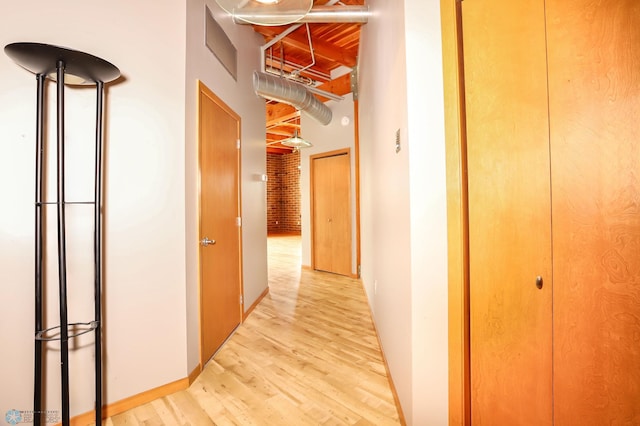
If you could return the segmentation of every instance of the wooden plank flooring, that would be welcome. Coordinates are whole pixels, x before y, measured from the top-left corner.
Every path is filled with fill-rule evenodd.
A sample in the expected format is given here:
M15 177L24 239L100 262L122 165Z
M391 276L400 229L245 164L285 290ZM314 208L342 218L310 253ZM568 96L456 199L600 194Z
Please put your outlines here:
M106 420L108 426L135 425L396 425L400 422L362 285L360 281L332 274L300 269L300 238L293 236L275 236L269 238L269 293L212 359L189 389L159 399Z

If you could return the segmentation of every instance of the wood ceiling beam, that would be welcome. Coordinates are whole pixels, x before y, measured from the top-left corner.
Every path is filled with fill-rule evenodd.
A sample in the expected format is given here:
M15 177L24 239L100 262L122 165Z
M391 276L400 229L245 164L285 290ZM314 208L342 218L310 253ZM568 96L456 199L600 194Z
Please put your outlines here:
M273 138L269 138L269 135L278 136L283 136L286 138L288 138L292 136L292 132L291 131L277 130L273 129L269 129L266 133L267 133L267 140L268 140Z
M352 92L351 81L351 74L347 72L347 74L325 83L318 86L317 88L321 90L335 94L339 96L342 96ZM320 101L325 102L330 99L320 96L322 95L315 95Z
M267 104L266 123L266 127L270 127L278 124L282 122L298 118L300 117L300 112L290 105L278 103L278 104Z
M266 143L267 141L267 146L279 146L280 142L288 138L286 137L273 136L268 138L267 137Z
M299 123L283 122L279 122L267 127L267 133L271 133L277 131L290 131L286 129L300 129L300 126L301 127Z
M274 154L285 154L289 153L293 151L293 148L281 146L268 146L266 147L266 151L269 155L269 153Z
M286 73L291 73L299 71L305 65L296 62L294 65L290 64L282 64L279 58L273 58L266 57L265 62L266 66L274 69L278 71L282 70ZM308 70L301 71L300 75L308 78L314 81L325 81L330 78L331 70L327 69L317 64L311 68L316 72L311 72Z
M315 56L321 58L339 63L348 67L354 67L357 63L357 52L354 52L349 49L343 49L336 45L318 40L314 40L312 36L312 43ZM288 35L280 41L286 46L289 45L298 49L309 50L308 38L305 32L298 32L297 31ZM280 31L274 27L260 27L258 31L266 37L271 39L279 35ZM275 49L273 53L278 53Z

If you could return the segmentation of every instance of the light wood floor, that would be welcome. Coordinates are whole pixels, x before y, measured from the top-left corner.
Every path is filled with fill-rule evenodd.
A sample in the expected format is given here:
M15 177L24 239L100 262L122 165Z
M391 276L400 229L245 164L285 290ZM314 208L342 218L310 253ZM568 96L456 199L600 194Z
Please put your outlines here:
M170 395L108 419L105 425L386 425L396 425L400 423L364 292L359 281L332 274L300 270L300 238L289 236L269 237L269 293L212 359L189 389Z

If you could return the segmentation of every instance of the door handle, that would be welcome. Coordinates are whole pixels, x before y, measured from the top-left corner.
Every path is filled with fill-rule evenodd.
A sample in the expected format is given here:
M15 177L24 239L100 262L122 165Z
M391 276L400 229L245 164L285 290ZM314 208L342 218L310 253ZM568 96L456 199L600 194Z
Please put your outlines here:
M206 246L216 244L216 242L217 241L208 239L208 237L204 237L200 242L200 243L202 246Z

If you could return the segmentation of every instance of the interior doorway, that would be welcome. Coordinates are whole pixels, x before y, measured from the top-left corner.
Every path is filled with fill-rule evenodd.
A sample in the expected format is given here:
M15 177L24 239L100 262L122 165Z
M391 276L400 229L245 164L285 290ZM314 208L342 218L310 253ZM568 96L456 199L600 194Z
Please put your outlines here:
M311 198L311 227L312 269L351 276L352 251L351 224L351 161L349 149L344 149L310 156Z
M239 225L240 211L240 149L237 143L240 139L240 117L200 82L199 87L198 107L200 188L199 265L200 273L200 361L203 366L215 353L241 322L243 309L242 298L242 284L241 229Z
M267 253L269 282L276 281L282 276L291 276L295 269L299 272L302 264L301 257L301 190L300 181L301 167L299 150L285 153L267 153ZM287 270L282 270L283 266Z

